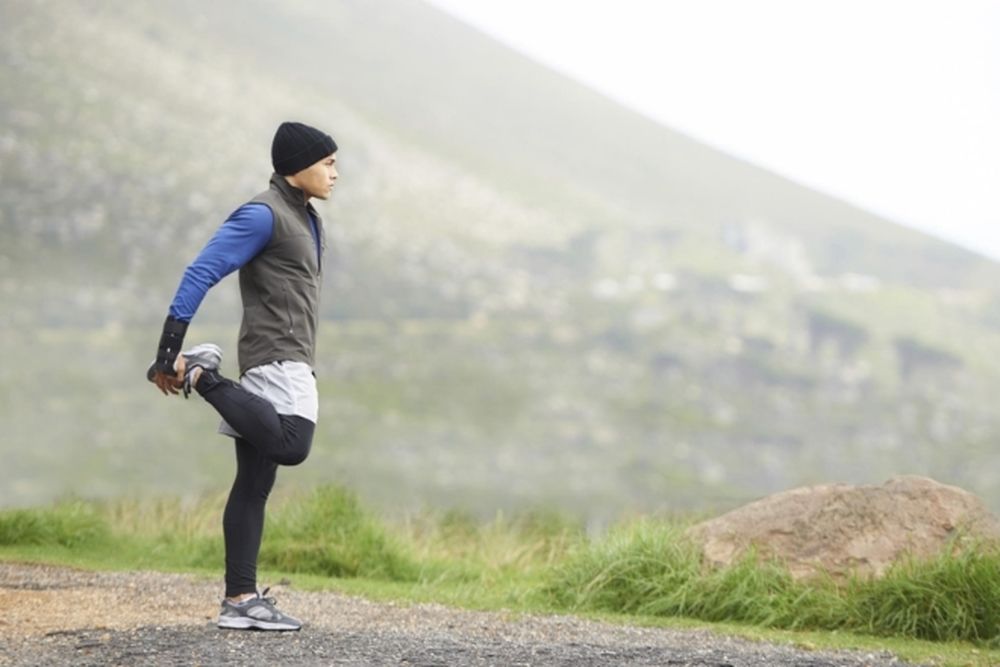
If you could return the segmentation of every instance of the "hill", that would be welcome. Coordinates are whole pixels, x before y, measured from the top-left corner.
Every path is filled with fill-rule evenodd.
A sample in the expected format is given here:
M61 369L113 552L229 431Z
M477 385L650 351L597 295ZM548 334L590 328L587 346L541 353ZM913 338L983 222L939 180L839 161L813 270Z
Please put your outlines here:
M599 517L629 507L705 507L813 481L874 482L896 473L932 474L1000 504L1000 480L991 470L990 445L1000 430L989 400L1000 386L998 265L702 146L526 59L418 1L183 2L15 3L6 12L0 43L0 122L0 286L8 315L0 333L9 361L0 372L9 480L0 502L24 503L68 489L90 495L213 487L230 465L228 448L212 447L210 414L155 398L141 380L163 314L183 267L233 208L265 186L270 135L280 119L295 118L331 129L341 147L342 177L334 201L322 209L330 224L332 248L325 288L320 439L312 465L292 473L304 481L337 478L386 503L462 504L485 511L514 504L551 503ZM190 336L218 336L230 351L239 305L232 280L206 300Z

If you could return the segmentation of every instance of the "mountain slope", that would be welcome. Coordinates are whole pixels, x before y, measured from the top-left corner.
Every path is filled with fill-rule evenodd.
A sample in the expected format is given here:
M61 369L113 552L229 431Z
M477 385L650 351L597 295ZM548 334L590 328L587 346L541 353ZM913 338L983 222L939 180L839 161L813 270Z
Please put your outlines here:
M1000 500L1000 482L985 463L999 427L988 400L1000 386L996 264L859 210L698 144L533 63L417 1L180 2L15 3L5 10L0 47L0 84L8 92L0 113L0 277L8 318L0 339L14 361L0 372L12 480L7 502L46 496L70 478L91 480L80 492L113 493L131 486L188 490L214 484L230 462L197 449L204 470L193 476L173 456L211 432L211 417L162 402L137 384L179 273L227 213L266 184L270 135L281 119L296 118L332 130L341 147L342 177L333 202L321 205L331 233L319 374L324 385L321 442L304 479L345 475L371 496L487 508L515 503L552 502L590 513L666 503L702 506L816 479L867 481L900 471L934 474ZM198 316L191 335L229 336L239 308L233 280L214 289ZM108 392L93 397L94 367L100 367ZM95 447L70 448L82 433Z
M338 115L355 115L422 153L438 156L532 206L570 212L581 226L644 225L719 235L725 227L765 224L802 243L818 274L857 272L915 286L966 287L997 279L996 267L991 262L904 229L707 148L620 107L581 86L545 70L418 2L398 0L375 7L364 3L244 3L96 4L72 16L75 4L17 5L14 15L38 13L22 44L9 40L7 62L29 51L32 70L7 67L10 87L27 95L10 103L8 127L18 130L18 111L40 113L46 123L65 121L53 132L71 134L112 127L118 141L107 147L115 157L131 148L163 158L146 169L204 176L210 161L186 156L210 149L223 171L255 154L248 149L267 139L273 120L294 112L337 120ZM24 77L47 67L60 70L26 89ZM111 88L103 96L96 86L73 90L72 85L96 76ZM350 124L340 132L348 148L362 148L368 141L351 142ZM36 103L55 97L55 119ZM62 14L64 24L48 22L45 11ZM40 43L31 29L51 31ZM95 50L98 35L108 46ZM136 178L112 171L110 177ZM17 22L7 30L19 33Z

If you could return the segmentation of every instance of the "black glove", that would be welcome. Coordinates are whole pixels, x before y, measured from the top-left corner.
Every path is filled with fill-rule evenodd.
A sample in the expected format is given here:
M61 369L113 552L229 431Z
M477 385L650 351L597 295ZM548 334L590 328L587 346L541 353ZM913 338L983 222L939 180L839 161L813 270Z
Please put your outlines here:
M180 321L168 315L164 323L154 366L154 371L173 376L175 373L174 363L181 349L184 337L189 323Z

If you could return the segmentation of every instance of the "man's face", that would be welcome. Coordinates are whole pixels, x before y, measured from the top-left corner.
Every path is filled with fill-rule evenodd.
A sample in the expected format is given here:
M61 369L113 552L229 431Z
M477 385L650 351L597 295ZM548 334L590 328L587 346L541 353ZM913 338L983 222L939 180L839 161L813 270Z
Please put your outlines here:
M313 197L325 200L329 198L338 175L336 167L336 153L333 153L297 173L287 177L289 183L303 191L307 198Z

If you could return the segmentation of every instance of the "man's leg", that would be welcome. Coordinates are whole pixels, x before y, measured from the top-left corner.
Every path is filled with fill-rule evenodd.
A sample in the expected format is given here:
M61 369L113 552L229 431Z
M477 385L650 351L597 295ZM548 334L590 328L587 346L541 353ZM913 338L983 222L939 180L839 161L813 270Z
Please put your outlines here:
M301 622L277 609L275 600L257 593L256 571L264 524L266 502L274 483L278 464L259 452L253 444L244 438L236 438L237 473L226 506L223 519L226 556L226 597L223 601L217 625L223 629L300 630ZM307 452L312 435L312 423L302 418L280 415L282 421L288 420L291 425L306 424L309 428L299 433L306 440L299 440L297 446Z
M194 385L195 389L226 421L237 432L263 456L275 463L283 465L296 465L304 461L309 453L315 426L309 419L288 415L279 415L272 404L265 399L247 390L237 383L224 377L215 370L202 370Z
M266 501L274 483L278 465L296 465L304 461L310 450L316 424L301 416L279 414L271 402L251 392L239 384L225 378L214 368L198 368L185 379L242 437L236 438L237 473L227 503L223 519L226 554L226 594L217 623L219 627L232 629L297 630L301 628L301 622L275 608L275 601L256 592L256 569L263 531Z
M257 593L256 570L264 523L266 502L276 477L277 464L263 456L250 443L239 437L235 442L237 465L236 476L227 501L223 518L226 558L226 597L233 599L241 595Z

